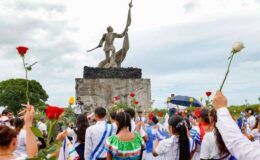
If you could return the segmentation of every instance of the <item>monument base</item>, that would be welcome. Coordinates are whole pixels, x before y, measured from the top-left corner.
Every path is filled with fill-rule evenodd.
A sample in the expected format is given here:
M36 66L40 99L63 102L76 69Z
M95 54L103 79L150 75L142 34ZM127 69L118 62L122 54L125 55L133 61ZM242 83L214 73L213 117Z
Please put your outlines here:
M139 103L142 109L150 108L151 106L151 83L149 79L120 79L116 78L110 79L87 79L77 78L76 81L76 96L81 98L81 99L84 104L84 108L85 112L91 112L97 107L103 107L110 108L111 106L115 96L119 96L120 98L119 102L130 105L131 103L131 98L128 93L134 92L136 96L136 99Z
M115 96L119 96L120 98L119 102L131 106L131 102L132 98L128 95L132 92L134 92L136 96L135 97L142 109L151 108L151 84L150 79L142 79L142 70L137 68L96 68L85 66L84 69L83 78L76 78L76 97L80 97L82 102L84 103L84 110L87 112L91 112L97 107L104 107L108 108L112 107L114 98Z

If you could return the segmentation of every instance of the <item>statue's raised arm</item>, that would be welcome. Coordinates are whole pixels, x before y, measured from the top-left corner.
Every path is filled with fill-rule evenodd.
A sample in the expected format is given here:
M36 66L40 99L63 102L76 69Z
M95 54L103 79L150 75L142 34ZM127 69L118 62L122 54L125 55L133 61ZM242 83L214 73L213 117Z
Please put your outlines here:
M133 7L132 2L132 0L131 1L129 4L129 8L128 13L126 26L123 32L119 34L114 32L113 28L110 25L107 29L107 33L103 34L102 38L99 43L98 47L94 48L95 49L103 46L104 43L104 47L103 49L105 53L106 57L105 60L101 61L98 66L99 67L104 68L117 67L121 67L121 64L123 61L129 48L128 29L131 24L131 8ZM122 50L121 48L117 53L116 50L114 46L114 42L115 38L122 38L124 37ZM91 51L94 49L90 50Z

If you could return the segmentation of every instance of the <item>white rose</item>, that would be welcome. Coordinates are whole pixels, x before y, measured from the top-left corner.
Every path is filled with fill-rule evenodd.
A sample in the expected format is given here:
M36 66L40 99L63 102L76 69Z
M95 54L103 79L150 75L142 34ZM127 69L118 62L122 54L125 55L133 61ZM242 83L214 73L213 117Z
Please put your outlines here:
M241 42L238 42L234 43L234 44L232 48L231 52L235 54L236 53L240 52L243 48L245 48L244 44Z

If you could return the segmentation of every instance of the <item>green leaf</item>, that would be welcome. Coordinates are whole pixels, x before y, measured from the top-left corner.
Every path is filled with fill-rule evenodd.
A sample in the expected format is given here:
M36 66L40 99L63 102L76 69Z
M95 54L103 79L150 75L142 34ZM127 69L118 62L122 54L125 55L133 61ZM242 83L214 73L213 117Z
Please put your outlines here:
M48 156L44 154L43 149L41 149L38 153L38 157L46 158L44 157Z
M55 152L57 148L55 147L57 146L53 145L49 147L46 152L48 154Z
M35 136L38 137L43 138L43 136L40 130L36 127L31 127L31 129Z

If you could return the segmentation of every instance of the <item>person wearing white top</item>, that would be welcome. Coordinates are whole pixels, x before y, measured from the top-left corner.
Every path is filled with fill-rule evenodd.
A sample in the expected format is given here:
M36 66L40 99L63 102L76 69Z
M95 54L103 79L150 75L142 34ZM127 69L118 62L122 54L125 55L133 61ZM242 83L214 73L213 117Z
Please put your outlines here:
M218 120L216 124L217 127L224 141L224 142L231 154L239 160L259 160L260 158L260 143L254 143L248 140L241 132L235 121L232 118L227 108L227 100L225 96L220 92L222 91L217 91L215 96L213 100L213 107L217 110L217 114Z
M110 115L110 120L111 124L113 127L113 134L112 132L113 135L118 133L115 132L117 132L117 128L116 119L115 121L116 115L118 113L114 112L111 112Z
M46 136L48 132L47 131L47 125L45 124L46 118L44 117L43 116L37 124L37 128L42 132L43 136Z
M106 112L105 108L99 107L100 108L96 108L94 112L96 114L94 115L96 122L96 124L91 126L88 129L87 127L85 138L85 150L84 155L85 159L90 160L97 160L95 159L105 160L107 155L107 153L105 150L105 144L106 138L112 135L113 129L112 125L108 124L106 121Z
M249 139L255 142L259 142L260 144L260 116L258 116L256 122L256 124L254 128L250 133L251 134L247 135Z
M157 139L154 143L153 151L153 155L156 156L160 155L161 159L168 160L189 160L190 158L190 142L187 133L186 121L180 116L171 116L169 120L169 131L171 131L172 135L170 138L160 141L160 143Z
M250 136L251 136L253 141L257 141L260 142L260 124L258 124L258 128L252 130L250 134Z
M245 128L246 126L246 134L250 134L250 133L255 126L256 122L256 118L254 116L254 110L251 108L246 108L245 111L246 123L247 121Z
M31 129L34 117L34 107L30 105L24 105L22 106L26 106L26 112L24 116L24 128L26 131L26 153L24 156L20 154L18 155L14 153L17 147L17 134L15 130L8 127L9 126L4 126L0 125L0 154L0 159L3 160L8 160L29 159L35 157L38 153L38 149L36 141L36 138L32 132L32 130Z
M125 112L129 114L131 118L131 132L134 133L135 131L139 132L141 136L144 140L145 141L147 141L148 137L145 131L146 130L145 127L144 122L137 122L137 123L134 121L135 117L135 113L134 109L130 108L126 109Z
M201 147L200 158L201 159L215 159L228 160L232 157L229 152L226 146L225 145L223 140L218 130L219 129L215 127L217 120L217 114L215 109L212 109L209 113L210 120L210 124L214 127L213 131L209 132L208 132L204 135Z

